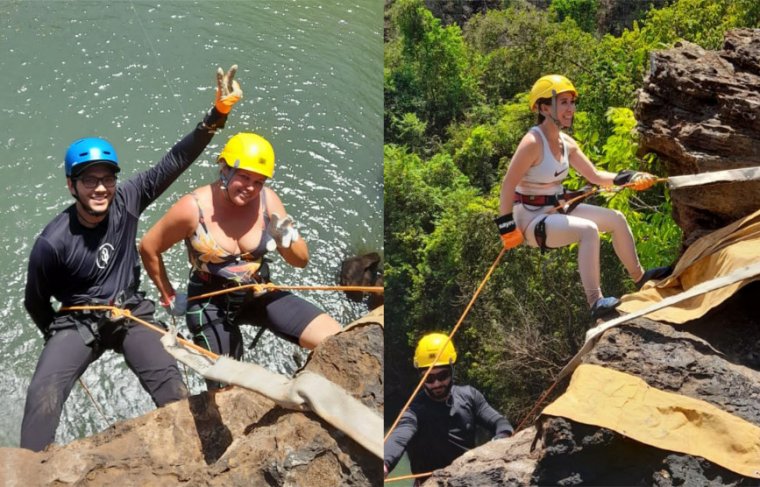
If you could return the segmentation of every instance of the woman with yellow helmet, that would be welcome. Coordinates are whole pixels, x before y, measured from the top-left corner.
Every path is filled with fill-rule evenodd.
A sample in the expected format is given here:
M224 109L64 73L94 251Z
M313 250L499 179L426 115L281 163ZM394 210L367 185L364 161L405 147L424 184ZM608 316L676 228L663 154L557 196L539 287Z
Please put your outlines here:
M604 186L629 184L635 190L647 190L657 179L649 173L624 170L617 174L597 169L574 140L561 130L571 127L576 109L577 91L570 80L561 75L552 74L539 78L532 87L529 98L530 109L538 114L537 125L531 128L518 145L501 185L499 216L495 221L505 248L513 248L524 241L529 245L543 249L563 247L575 243L579 244L578 263L581 279L593 318L599 317L613 310L620 303L616 297L604 297L600 288L599 232L611 233L615 252L638 287L648 280L666 277L671 268L657 268L646 271L640 265L631 231L621 212L588 204L580 204L565 211L552 212L553 208L567 199L562 184L571 166L593 185Z
M307 301L286 291L272 291L254 294L249 290L226 293L214 297L188 302L188 298L219 290L248 284L268 282L268 269L264 254L276 250L290 264L296 267L305 267L310 259L307 244L299 235L293 220L287 213L279 197L265 182L274 175L275 155L272 146L264 137L251 133L239 133L230 139L219 155L219 179L184 196L145 234L140 245L140 252L147 273L159 290L162 303L173 316L186 315L188 327L196 343L218 354L226 354L238 359L242 358L244 346L239 324L254 324L267 327L275 334L311 350L325 338L341 329L335 320ZM181 240L185 241L192 270L187 294L175 292L163 265L162 253Z

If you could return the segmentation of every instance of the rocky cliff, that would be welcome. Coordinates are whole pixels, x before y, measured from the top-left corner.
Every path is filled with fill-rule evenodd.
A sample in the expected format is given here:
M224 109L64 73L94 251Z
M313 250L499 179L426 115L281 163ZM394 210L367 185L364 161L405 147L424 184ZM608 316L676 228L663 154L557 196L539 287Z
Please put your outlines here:
M314 414L291 411L278 407L269 399L241 388L232 388L214 393L204 393L159 409L141 417L115 424L100 434L62 446L55 445L38 454L24 449L3 448L0 469L0 484L7 486L66 485L126 485L130 486L203 485L234 486L267 485L289 486L380 485L382 477L382 464L380 460ZM381 414L383 410L383 314L380 308L363 319L361 324L326 340L312 353L305 368L322 375L341 386L354 397Z
M636 111L641 137L641 152L655 152L666 165L668 175L672 176L760 165L760 45L760 30L741 29L727 32L723 49L717 52L708 52L696 45L684 42L674 49L652 53L650 70L641 93ZM672 192L675 220L683 230L685 246L704 235L760 208L760 180L742 183L727 183L681 189Z
M651 68L636 110L642 136L642 151L655 151L665 162L670 176L760 165L760 30L738 30L727 33L723 50L710 53L685 42L670 50L652 54ZM424 486L501 485L758 485L759 479L741 476L706 459L648 446L608 429L586 425L559 417L543 416L536 424L507 439L490 442L462 456L449 467L434 474ZM760 282L753 282L701 318L678 327L641 318L607 331L583 360L638 377L656 389L703 401L756 426L760 426L760 323L754 304L760 291ZM760 183L756 182L722 183L673 191L675 217L684 232L684 244L760 209ZM567 383L560 383L555 398Z

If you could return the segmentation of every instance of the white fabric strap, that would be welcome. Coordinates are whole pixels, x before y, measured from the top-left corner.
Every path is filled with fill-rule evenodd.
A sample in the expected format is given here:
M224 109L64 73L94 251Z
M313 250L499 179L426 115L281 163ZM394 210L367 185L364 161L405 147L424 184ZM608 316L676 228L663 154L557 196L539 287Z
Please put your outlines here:
M377 413L348 394L344 389L320 375L305 370L300 372L292 379L270 371L254 363L244 363L222 356L215 361L177 343L175 330L171 329L161 339L165 349L178 360L199 373L207 379L218 381L243 387L263 395L284 408L302 411L313 411L331 425L345 433L355 441L379 458L383 458L383 419Z
M642 316L685 300L729 285L734 283L760 275L760 262L742 267L731 273L699 284L684 292L666 298L661 301L629 314L608 321L588 330L586 334L586 340L583 346L558 375L557 382L573 371L581 362L582 357L592 349L597 340L606 330Z
M690 175L671 176L667 178L669 185L673 189L719 182L736 182L760 180L760 166L702 173Z

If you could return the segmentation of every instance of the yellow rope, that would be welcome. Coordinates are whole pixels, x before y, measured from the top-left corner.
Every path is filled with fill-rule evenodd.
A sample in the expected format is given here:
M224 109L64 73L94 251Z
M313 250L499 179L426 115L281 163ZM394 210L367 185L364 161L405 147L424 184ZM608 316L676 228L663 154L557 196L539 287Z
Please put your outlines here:
M442 354L447 343L449 343L470 310L475 300L490 277L493 271L504 254L507 249L503 248L502 249L483 280L468 304L462 315L430 366L426 370L420 381L403 407L384 439L385 443L397 426L404 412L406 411L424 383L430 372ZM567 207L577 201L585 199L594 194L603 190L601 187L595 187L588 191L552 208L550 212L556 211ZM541 404L559 382L555 381L547 391L541 396L536 404L533 408L518 426L515 432L519 431L524 424ZM427 473L390 478L384 481L389 482L432 475ZM618 188L632 187L635 183L628 183L623 185L618 186ZM654 183L666 182L668 178L657 178Z
M101 305L83 305L79 306L62 307L59 311L79 311L102 310L110 310L112 318L128 318L161 334L167 334L167 331L144 320L132 315L130 310L118 308L113 306ZM178 342L197 351L202 354L214 360L218 359L220 356L212 352L180 337L177 337Z
M423 477L427 477L431 476L434 472L429 472L425 473L417 474L412 474L394 477L384 479L384 483L389 483L403 480L420 478Z
M254 292L260 292L266 290L318 290L341 291L355 291L375 293L380 294L384 294L384 288L380 286L308 286L304 285L298 286L277 285L272 283L266 284L261 284L255 283L253 284L241 285L207 293L189 298L188 301L198 300L233 292L239 291L245 289L250 289Z
M379 293L383 293L383 287L377 286L290 286L276 285L271 284L251 284L230 288L208 293L191 298L188 300L196 300L236 291L243 289L251 289L255 291L274 289L285 290L322 290L345 291L355 291ZM110 311L111 315L111 319L115 320L123 318L128 318L161 334L166 334L167 331L132 315L130 310L107 305L78 305L76 306L61 307L59 311L90 311L97 310ZM219 358L218 355L189 341L178 337L177 340L184 345L195 350L208 357L215 360Z

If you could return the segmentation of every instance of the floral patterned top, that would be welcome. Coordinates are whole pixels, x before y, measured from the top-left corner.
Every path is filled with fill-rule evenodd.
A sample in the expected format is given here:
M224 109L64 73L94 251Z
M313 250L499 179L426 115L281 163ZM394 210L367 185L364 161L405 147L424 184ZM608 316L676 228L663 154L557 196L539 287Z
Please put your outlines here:
M198 206L199 214L199 223L193 235L185 239L190 262L194 270L225 278L241 284L260 282L258 273L264 261L264 256L267 252L266 243L271 238L266 230L269 223L269 217L266 210L265 192L261 191L261 197L262 213L264 217L264 232L257 248L251 252L236 254L229 253L216 242L206 226L204 216L196 194L192 194Z

